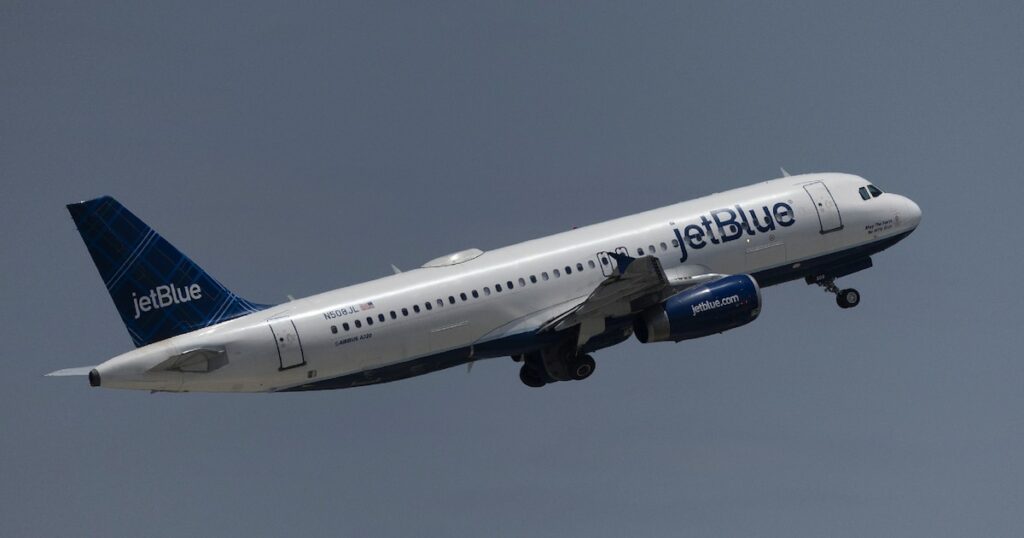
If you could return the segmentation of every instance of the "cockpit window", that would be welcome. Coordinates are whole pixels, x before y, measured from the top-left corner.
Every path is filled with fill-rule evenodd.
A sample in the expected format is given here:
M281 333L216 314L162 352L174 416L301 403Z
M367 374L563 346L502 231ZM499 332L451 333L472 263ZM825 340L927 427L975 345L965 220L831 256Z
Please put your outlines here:
M866 187L860 187L858 191L860 195L863 200L868 200L871 198Z
M876 197L880 196L883 192L878 188L873 185L868 185L867 188L870 193L871 193L872 197Z

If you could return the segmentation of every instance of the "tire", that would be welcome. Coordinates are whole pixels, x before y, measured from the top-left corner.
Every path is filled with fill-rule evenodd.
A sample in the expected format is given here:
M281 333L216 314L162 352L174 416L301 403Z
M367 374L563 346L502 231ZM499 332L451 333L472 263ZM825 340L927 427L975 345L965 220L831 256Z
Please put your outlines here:
M575 380L582 380L592 375L596 367L596 363L590 355L586 354L578 358L573 365L572 370L572 378Z
M845 304L844 308L852 308L858 305L860 301L860 295L857 290L852 288L841 290L839 296L842 297Z
M521 382L527 386L535 388L543 387L546 383L538 373L532 368L524 364L520 369L519 375Z

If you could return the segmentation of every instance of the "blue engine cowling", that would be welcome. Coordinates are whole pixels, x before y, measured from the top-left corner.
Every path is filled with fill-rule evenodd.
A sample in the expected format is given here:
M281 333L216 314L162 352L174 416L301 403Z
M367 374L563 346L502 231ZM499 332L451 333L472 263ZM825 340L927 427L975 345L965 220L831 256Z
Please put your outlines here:
M753 277L744 274L727 276L717 280L685 290L669 298L663 303L644 312L634 320L634 332L642 343L665 341L679 341L719 333L751 322L759 315L761 304L760 288Z

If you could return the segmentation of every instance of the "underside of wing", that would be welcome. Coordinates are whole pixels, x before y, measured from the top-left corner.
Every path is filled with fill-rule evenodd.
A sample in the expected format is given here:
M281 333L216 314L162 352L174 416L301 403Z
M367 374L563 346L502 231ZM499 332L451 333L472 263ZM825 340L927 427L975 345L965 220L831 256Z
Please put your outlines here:
M668 275L658 259L652 256L634 258L618 253L607 253L616 260L617 272L602 281L584 302L547 322L541 327L540 331L564 331L578 327L577 347L582 348L587 341L605 331L607 318L621 318L635 314L661 302L680 290L720 276L709 272L702 266L685 266L674 270Z

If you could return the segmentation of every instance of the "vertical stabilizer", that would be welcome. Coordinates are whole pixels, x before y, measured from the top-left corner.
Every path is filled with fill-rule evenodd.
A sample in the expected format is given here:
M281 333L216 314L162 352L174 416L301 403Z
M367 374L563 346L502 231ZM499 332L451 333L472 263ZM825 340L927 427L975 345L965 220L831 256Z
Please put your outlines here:
M134 343L138 347L264 309L268 306L252 303L231 292L113 198L106 196L68 205L68 209Z

